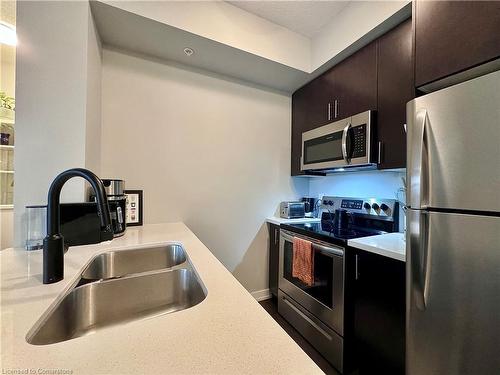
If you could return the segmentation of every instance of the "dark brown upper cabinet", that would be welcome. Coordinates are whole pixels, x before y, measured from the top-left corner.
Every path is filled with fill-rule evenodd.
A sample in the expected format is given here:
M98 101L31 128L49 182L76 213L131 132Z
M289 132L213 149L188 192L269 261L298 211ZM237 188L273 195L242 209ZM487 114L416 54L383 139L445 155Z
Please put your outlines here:
M307 120L309 87L306 85L292 94L292 115L291 138L291 175L294 176L303 174L301 171L300 165L302 132L306 131L307 125Z
M332 76L327 82L333 82L331 91L334 116L334 120L339 120L367 110L374 110L377 106L377 43L375 41L355 53L326 73Z
M380 149L378 164L379 169L405 168L406 164L406 134L403 126L406 121L406 103L414 98L413 59L412 36L413 38L411 18L379 38L378 43L378 102L377 125L377 137Z
M322 75L307 84L305 88L307 98L308 106L306 110L307 122L305 130L309 130L326 124L331 121L331 116L329 112L329 102L330 98L329 91L329 85L324 75Z
M365 47L337 65L299 89L292 96L291 169L291 175L303 175L300 169L301 146L302 133L329 123L367 110L376 109L377 99L377 50L375 42Z
M300 160L302 148L301 139L302 141L302 133L333 121L333 104L330 99L331 93L332 83L328 74L323 74L299 89L292 95L292 120L291 143L291 174L292 176L305 174L300 169Z
M500 57L500 1L427 1L417 0L414 4L415 26L415 80L418 87L468 69Z

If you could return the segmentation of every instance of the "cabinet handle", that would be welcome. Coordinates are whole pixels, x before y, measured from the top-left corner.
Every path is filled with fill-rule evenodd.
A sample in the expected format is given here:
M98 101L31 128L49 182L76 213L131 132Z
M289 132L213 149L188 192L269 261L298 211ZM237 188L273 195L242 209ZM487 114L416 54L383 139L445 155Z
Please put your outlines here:
M378 144L378 163L379 165L382 161L383 142L379 141Z
M404 132L407 133L407 124L405 123L403 124Z
M275 235L274 244L277 245L279 240L279 233L277 228L275 228Z
M331 119L331 107L332 107L330 102L328 103L327 114L327 120L330 121Z
M338 114L339 104L337 99L335 99L334 104L334 118L337 118L338 116Z
M359 280L358 263L358 254L356 254L355 257L355 280Z

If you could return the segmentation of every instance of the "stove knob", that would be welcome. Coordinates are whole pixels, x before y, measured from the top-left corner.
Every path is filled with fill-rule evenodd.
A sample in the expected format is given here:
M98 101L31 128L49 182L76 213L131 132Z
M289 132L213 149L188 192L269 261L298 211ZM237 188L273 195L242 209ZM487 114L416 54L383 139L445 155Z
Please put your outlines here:
M367 202L365 202L363 206L365 209L369 210L371 209L371 205Z
M389 208L386 204L382 203L380 206L381 210L385 212L385 211L389 210Z
M376 211L378 211L380 208L378 204L377 203L373 203L372 206L372 208Z

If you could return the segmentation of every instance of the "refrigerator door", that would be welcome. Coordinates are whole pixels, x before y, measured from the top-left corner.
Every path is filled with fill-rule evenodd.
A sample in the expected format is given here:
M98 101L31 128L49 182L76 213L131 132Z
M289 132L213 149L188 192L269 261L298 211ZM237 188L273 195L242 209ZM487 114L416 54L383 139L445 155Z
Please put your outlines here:
M500 71L492 73L418 98L407 104L407 179L408 183L407 204L412 208L434 208L500 212Z
M407 253L407 313L406 334L407 346L406 371L407 375L456 374L500 374L500 217L431 212L409 209L408 214Z

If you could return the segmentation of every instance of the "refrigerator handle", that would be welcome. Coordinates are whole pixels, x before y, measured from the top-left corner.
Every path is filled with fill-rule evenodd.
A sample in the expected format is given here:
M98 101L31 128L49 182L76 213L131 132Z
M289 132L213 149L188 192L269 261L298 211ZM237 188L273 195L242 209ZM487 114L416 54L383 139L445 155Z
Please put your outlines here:
M427 180L428 173L426 149L426 128L428 119L427 110L422 109L416 112L416 116L415 127L413 131L416 137L414 150L411 154L410 167L410 187L411 191L410 198L410 207L418 209L426 209L428 199L426 191L428 179Z
M410 262L412 282L412 289L416 307L422 311L426 310L429 295L430 285L431 255L431 251L429 245L429 214L425 211L421 211L411 210L410 225L410 247L411 255Z

